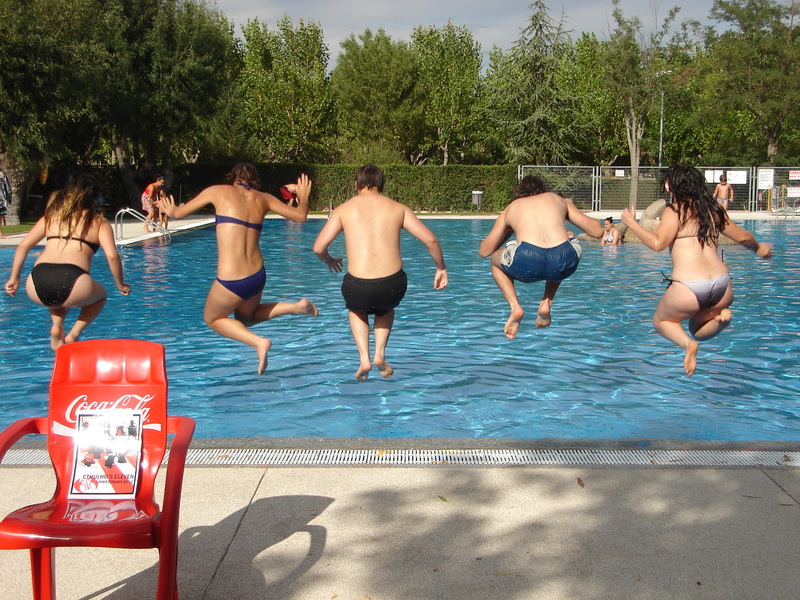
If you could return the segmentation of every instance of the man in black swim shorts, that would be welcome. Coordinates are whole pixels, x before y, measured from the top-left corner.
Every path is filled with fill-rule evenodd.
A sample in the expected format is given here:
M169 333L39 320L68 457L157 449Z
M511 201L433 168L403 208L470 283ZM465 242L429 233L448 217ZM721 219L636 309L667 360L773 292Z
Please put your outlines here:
M332 272L341 272L343 259L331 257L328 251L330 245L340 232L344 232L348 264L342 287L342 294L349 312L349 321L361 362L354 376L360 380L366 379L373 365L377 366L383 377L391 377L393 370L386 361L385 350L393 323L395 309L406 294L407 282L400 251L400 234L403 229L425 244L436 265L434 289L444 289L448 281L442 250L436 237L416 216L410 208L383 195L384 175L376 165L366 165L358 171L355 182L357 194L334 210L316 240L313 250ZM370 327L369 315L374 315L374 354L370 361L369 348Z

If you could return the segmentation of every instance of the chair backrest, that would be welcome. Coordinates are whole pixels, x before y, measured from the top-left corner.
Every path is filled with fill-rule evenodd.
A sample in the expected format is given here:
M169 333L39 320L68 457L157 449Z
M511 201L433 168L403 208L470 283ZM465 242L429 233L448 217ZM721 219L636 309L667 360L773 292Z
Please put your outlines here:
M137 503L153 504L154 481L166 449L167 433L167 384L164 347L160 344L138 340L92 340L65 344L58 348L50 388L48 448L58 480L56 498L73 499L70 504L82 504L78 499L126 500L136 498Z

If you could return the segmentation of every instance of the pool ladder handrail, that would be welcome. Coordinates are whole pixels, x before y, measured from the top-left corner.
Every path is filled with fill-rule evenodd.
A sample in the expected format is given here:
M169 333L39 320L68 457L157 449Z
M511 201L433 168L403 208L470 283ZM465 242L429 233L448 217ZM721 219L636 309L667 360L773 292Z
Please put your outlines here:
M127 207L119 210L115 216L115 240L122 240L122 222L124 215L128 214L151 227L164 236L168 242L171 241L171 234L169 230L158 223L146 217L146 216L134 209Z

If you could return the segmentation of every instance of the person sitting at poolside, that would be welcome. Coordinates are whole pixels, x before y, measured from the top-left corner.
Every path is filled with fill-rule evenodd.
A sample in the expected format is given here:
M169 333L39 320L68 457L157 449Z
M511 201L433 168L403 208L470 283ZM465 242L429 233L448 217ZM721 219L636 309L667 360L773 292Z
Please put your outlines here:
M88 173L79 173L71 176L63 189L52 194L43 215L20 243L14 255L10 277L5 285L6 292L13 297L19 288L21 272L27 255L42 239L46 239L45 245L26 281L26 291L31 300L49 309L52 323L50 334L51 347L54 351L63 344L77 341L85 329L101 313L107 298L107 290L90 276L91 263L97 250L102 247L118 290L123 295L129 295L130 286L124 282L122 262L117 251L111 224L102 216L99 204L101 186L97 179ZM79 316L68 335L64 331L64 320L72 307L81 307Z
M267 366L271 341L250 331L249 326L287 314L304 314L318 316L317 306L305 298L292 302L260 302L266 281L264 260L260 250L260 238L264 219L269 210L298 223L306 222L312 185L307 175L301 174L296 184L296 189L299 200L298 206L290 207L274 196L258 191L260 180L256 167L241 162L227 175L227 184L210 186L187 203L176 206L171 196L159 201L160 207L169 217L182 218L210 204L214 206L216 213L216 234L218 249L217 277L211 286L204 309L204 323L216 333L251 346L256 350L258 358L257 374L262 374Z
M607 217L604 221L604 232L600 240L601 245L617 245L621 244L621 235L619 230L614 226L612 217Z
M438 239L407 206L383 195L384 175L376 165L364 165L357 171L355 183L357 194L334 210L314 243L313 250L332 272L342 272L342 259L332 257L327 249L340 232L344 232L348 264L342 285L342 294L349 312L349 321L360 359L360 364L355 374L357 380L367 379L374 362L383 377L391 377L394 371L385 358L386 347L393 324L395 310L405 295L407 284L400 248L400 234L403 229L425 244L436 266L433 288L440 290L446 287L448 280L443 254ZM370 314L374 315L375 348L372 363L369 356Z
M757 254L760 258L769 259L772 255L772 243L758 243L752 234L731 222L725 210L709 192L702 174L693 167L673 166L667 170L661 181L673 203L666 205L656 232L645 230L636 220L635 213L629 209L622 212L622 220L645 245L657 252L669 247L673 268L668 286L656 308L653 318L654 327L662 336L685 349L684 366L686 374L690 376L696 371L697 340L706 340L715 336L731 322L732 314L729 308L733 301L732 283L727 267L717 253L720 232ZM688 319L691 339L680 323Z
M524 313L516 292L514 281L532 282L545 280L545 290L539 305L536 322L537 327L542 328L551 325L551 311L553 300L561 282L573 274L581 258L581 247L578 241L570 238L565 224L565 220L575 225L592 237L598 238L603 235L603 228L598 221L587 216L576 208L571 199L567 199L546 190L541 179L534 176L526 176L520 182L515 193L515 199L501 212L489 233L480 244L479 253L484 258L491 256L491 269L495 280L510 308L510 314L504 328L505 336L512 339L517 335ZM503 246L514 233L516 239Z

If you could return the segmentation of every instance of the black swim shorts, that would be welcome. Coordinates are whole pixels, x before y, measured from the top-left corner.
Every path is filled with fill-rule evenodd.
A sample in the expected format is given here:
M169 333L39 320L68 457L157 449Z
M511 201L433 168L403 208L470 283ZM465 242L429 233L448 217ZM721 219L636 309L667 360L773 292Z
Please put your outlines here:
M387 277L372 279L366 279L358 278L346 273L344 277L341 289L347 308L351 311L382 316L399 305L407 290L407 276L402 269L393 275Z

